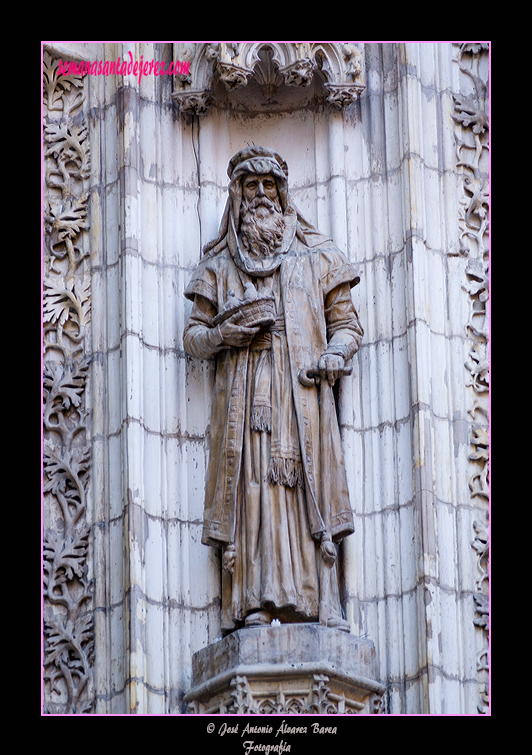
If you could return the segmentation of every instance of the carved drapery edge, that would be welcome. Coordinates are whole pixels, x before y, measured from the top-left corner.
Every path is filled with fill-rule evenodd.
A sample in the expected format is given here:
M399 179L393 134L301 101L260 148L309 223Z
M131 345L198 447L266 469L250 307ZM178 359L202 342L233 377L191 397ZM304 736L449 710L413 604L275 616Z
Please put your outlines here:
M283 83L289 86L308 87L316 70L320 70L324 80L323 88L326 101L335 108L341 108L357 100L365 86L363 78L362 53L353 43L238 43L174 43L174 60L185 64L186 73L175 73L173 98L179 103L180 111L197 115L205 115L214 102L214 84L218 79L229 90L245 87L254 76L266 92ZM271 53L272 66L264 66L259 54L262 48L268 48ZM182 70L181 64L175 70Z
M472 420L470 434L470 452L468 458L473 469L468 481L470 497L486 503L485 520L473 522L474 538L471 544L476 552L477 576L474 595L475 613L474 624L483 631L484 645L477 658L477 670L479 674L479 692L478 713L489 713L489 573L489 376L489 177L481 165L483 156L489 149L489 83L486 76L481 73L481 60L489 51L489 43L463 43L456 46L457 54L455 59L461 75L471 82L471 94L455 94L453 118L456 124L457 167L462 171L462 194L459 213L460 243L458 254L467 259L463 289L468 293L470 310L466 331L470 346L468 360L465 364L468 386L472 399L469 411Z
M43 632L43 672L44 688L43 713L54 714L90 713L94 707L92 672L94 645L93 607L93 588L89 567L89 547L90 531L86 515L90 468L89 409L87 405L91 311L88 239L88 199L87 182L90 170L89 134L83 107L86 96L83 76L59 74L59 59L44 50L43 63L43 125L44 129L43 168L43 337L43 499L44 513L53 524L43 534Z

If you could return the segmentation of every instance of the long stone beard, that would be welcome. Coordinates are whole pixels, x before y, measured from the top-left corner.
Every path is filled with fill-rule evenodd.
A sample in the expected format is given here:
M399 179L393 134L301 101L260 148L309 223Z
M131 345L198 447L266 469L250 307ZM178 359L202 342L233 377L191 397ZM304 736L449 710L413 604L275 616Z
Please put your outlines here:
M253 257L269 257L276 253L282 245L285 222L280 206L266 197L257 197L249 203L244 199L241 211L241 240L243 248Z

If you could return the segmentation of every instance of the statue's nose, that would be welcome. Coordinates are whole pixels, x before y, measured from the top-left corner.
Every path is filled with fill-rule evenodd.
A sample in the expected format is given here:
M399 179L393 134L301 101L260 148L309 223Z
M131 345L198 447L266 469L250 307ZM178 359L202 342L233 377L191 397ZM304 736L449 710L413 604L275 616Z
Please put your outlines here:
M262 181L259 181L256 192L256 196L265 196L264 186Z

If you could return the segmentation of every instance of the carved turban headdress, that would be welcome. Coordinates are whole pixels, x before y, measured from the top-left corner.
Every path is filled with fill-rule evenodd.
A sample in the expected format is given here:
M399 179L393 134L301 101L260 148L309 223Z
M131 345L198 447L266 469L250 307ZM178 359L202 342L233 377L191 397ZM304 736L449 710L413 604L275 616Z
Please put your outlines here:
M235 262L242 270L253 275L269 275L280 263L284 254L289 250L295 235L307 246L311 248L323 244L329 246L332 242L306 221L291 201L288 190L288 166L281 156L272 149L259 146L251 146L242 150L231 158L227 172L230 179L229 194L217 237L203 248L203 255L215 255L228 245ZM275 176L281 205L286 225L282 247L276 255L260 264L250 262L246 255L241 250L238 238L238 232L242 199L242 178L250 173L257 174L271 174Z

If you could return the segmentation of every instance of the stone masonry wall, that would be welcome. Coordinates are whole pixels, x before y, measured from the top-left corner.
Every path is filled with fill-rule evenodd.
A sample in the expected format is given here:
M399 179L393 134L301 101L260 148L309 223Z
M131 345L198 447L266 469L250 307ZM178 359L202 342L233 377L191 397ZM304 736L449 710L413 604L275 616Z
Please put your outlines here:
M57 513L57 492L67 491L71 511L80 504L83 487L83 529L60 537L78 550L63 567L61 591L91 589L84 602L86 674L82 713L185 713L184 696L191 686L191 655L220 637L218 555L200 542L214 365L188 358L181 338L190 307L182 293L199 259L201 247L215 236L226 199L228 159L249 143L276 149L287 160L292 198L305 216L344 250L362 277L352 296L366 333L351 376L341 382L339 408L356 532L346 541L342 556L345 611L354 635L367 635L376 645L377 678L386 686L385 701L387 713L476 713L487 684L487 343L487 285L487 125L478 114L487 112L487 49L440 43L356 43L362 54L365 87L357 101L340 108L313 98L321 86L318 72L308 89L282 89L277 101L255 104L253 84L232 94L216 83L212 108L201 116L181 112L172 95L176 83L171 76L87 76L80 81L85 99L77 128L87 128L91 157L70 195L88 211L72 238L75 275L70 275L66 240L54 250L45 242L45 277L79 298L79 313L91 313L91 329L84 331L83 354L91 359L88 373L81 352L60 405L82 398L75 419L86 428L78 435L77 454L87 454L85 482L77 493L57 460L45 482L45 528L58 538L66 520ZM48 44L44 52L49 68L51 59L165 61L178 57L172 43ZM57 632L44 650L51 681L45 695L49 709L70 712ZM79 332L73 311L47 287L44 312L55 333L69 320L69 338ZM60 372L48 359L47 391ZM62 620L65 633L65 609L44 607ZM49 127L44 149L52 147ZM46 165L59 158L49 151ZM56 102L66 95L58 88Z

